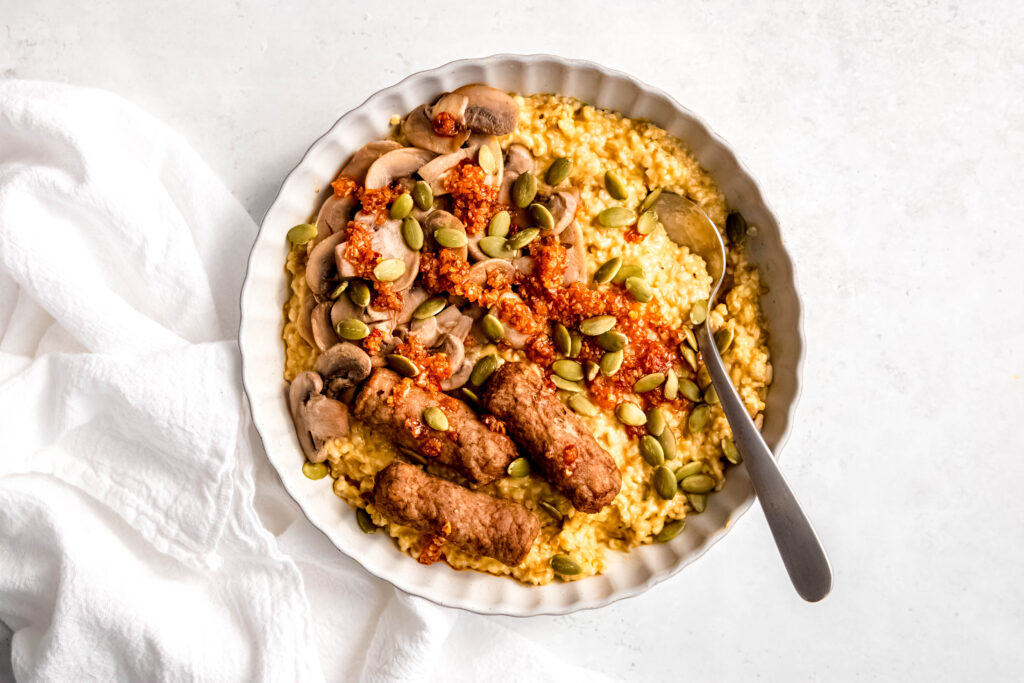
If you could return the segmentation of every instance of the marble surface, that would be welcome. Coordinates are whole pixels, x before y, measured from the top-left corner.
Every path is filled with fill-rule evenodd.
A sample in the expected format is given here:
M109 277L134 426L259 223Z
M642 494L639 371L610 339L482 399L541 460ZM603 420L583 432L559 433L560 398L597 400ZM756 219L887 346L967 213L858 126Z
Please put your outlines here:
M296 3L126 2L59 3L48 0L0 0L0 76L64 81L107 88L131 99L181 131L259 221L282 178L313 139L364 97L412 72L461 57L502 52L550 52L599 61L667 90L723 134L759 178L783 225L806 307L807 360L797 427L783 455L784 469L824 539L836 571L835 593L820 605L803 604L792 590L757 507L703 560L641 597L575 616L501 621L575 660L623 679L800 680L1006 680L1022 676L1024 623L1022 519L1024 375L1024 197L1017 174L1024 151L1024 13L1017 3L900 2L778 6L772 3L581 2L445 3L443 16L432 3L379 3L369 9L337 0Z

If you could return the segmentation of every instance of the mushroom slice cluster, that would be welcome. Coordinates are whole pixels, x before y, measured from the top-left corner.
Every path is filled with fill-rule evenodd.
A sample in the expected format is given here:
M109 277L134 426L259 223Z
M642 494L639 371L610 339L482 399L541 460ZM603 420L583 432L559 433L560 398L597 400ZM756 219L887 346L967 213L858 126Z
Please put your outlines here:
M372 364L369 355L360 347L348 342L343 341L332 346L317 359L314 368L322 379L327 389L325 393L331 396L340 396L347 402L352 396L347 395L360 383L368 377L372 369Z
M296 376L289 387L289 406L298 439L306 458L313 463L323 462L326 458L326 442L332 438L347 435L349 411L345 404L321 394L324 387L323 379L318 373L306 371Z
M401 134L414 147L442 155L453 154L470 140L472 148L471 134L481 134L489 136L502 136L511 133L515 128L519 114L519 108L515 100L504 91L481 84L470 84L440 95L432 105L421 105L407 115L401 124Z

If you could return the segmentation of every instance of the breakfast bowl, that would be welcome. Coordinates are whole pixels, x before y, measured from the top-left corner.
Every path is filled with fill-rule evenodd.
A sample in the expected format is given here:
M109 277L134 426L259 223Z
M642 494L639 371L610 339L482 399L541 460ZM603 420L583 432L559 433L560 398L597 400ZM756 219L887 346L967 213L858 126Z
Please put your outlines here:
M685 532L659 543L645 543L627 552L611 552L600 572L579 580L549 580L538 586L476 571L456 571L444 563L418 563L399 552L386 533L363 533L374 528L366 516L356 525L351 507L336 494L329 477L314 479L303 472L306 459L289 411L288 386L281 374L286 362L282 333L282 314L289 300L289 276L284 267L290 248L285 236L293 226L304 225L327 198L338 191L330 185L343 163L368 142L393 135L395 118L462 86L479 83L518 94L556 93L634 120L648 120L682 142L703 171L713 177L727 205L751 226L744 251L760 276L760 312L768 332L766 343L771 362L761 426L764 439L777 456L789 430L798 395L802 348L800 309L792 263L782 242L779 226L753 179L726 144L697 117L667 95L624 74L590 63L543 55L498 55L486 58L460 61L414 75L377 93L343 117L311 147L287 177L265 217L251 253L241 297L242 319L239 336L244 384L254 422L270 460L288 491L311 522L339 549L371 573L405 591L441 604L482 613L521 616L564 613L598 607L639 593L680 571L710 548L751 505L755 493L742 465L731 467L726 484L685 521Z

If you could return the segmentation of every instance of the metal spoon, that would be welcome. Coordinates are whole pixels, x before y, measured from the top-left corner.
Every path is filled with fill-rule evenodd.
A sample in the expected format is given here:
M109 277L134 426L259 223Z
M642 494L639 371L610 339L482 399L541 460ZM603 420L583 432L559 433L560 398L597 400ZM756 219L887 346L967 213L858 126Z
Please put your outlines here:
M709 315L703 324L695 326L695 334L702 357L733 433L734 442L743 459L790 578L799 595L809 602L819 601L828 595L833 584L830 565L822 545L730 380L712 335ZM713 307L724 277L725 248L721 235L705 212L689 198L663 191L654 206L669 238L676 243L689 248L705 260L713 282L708 302L709 310Z

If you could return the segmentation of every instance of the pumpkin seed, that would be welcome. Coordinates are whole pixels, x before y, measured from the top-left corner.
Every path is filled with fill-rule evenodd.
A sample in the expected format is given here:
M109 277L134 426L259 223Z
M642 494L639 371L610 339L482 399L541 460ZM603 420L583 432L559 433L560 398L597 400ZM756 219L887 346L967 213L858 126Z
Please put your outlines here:
M658 441L654 436L648 435L644 435L639 442L639 451L641 456L645 462L653 467L658 467L664 464L665 459L663 449Z
M358 319L347 319L339 322L335 329L340 338L350 341L357 341L363 339L368 336L370 331L367 325Z
M649 434L655 437L659 436L663 432L666 427L666 421L664 413L659 407L655 406L648 410L646 414L647 418L646 428Z
M578 382L583 380L584 374L582 365L576 361L563 359L556 361L552 364L552 369L556 374L564 379L571 381Z
M530 464L526 457L519 457L512 461L508 466L506 471L509 477L516 478L521 478L527 476L530 472Z
M614 199L621 201L626 199L628 195L627 190L623 181L617 174L612 171L606 171L604 178L605 187L610 196Z
M324 463L312 463L307 461L303 464L302 469L303 474L308 478L312 480L318 480L324 478L328 473L328 466Z
M337 300L347 289L349 285L349 281L345 280L340 283L329 295L332 300Z
M359 280L354 280L351 284L347 292L351 302L356 306L361 308L367 306L370 302L370 289L366 282Z
M647 235L653 232L660 224L658 216L654 210L648 210L641 213L637 221L637 232L642 235Z
M421 250L424 244L424 234L421 226L418 220L412 216L408 216L402 220L401 232L403 239L407 247L413 251L417 251Z
M432 189L429 183L419 179L415 184L412 190L412 197L417 207L423 211L427 211L432 207L434 198Z
M602 357L599 364L601 372L604 376L613 376L619 369L623 361L623 351L605 353Z
M520 208L525 208L531 204L536 196L537 188L537 182L535 176L530 172L525 172L517 177L513 185L512 192L512 197L516 206Z
M710 405L714 405L719 403L719 398L716 390L712 384L705 391L703 397L704 402Z
M588 382L594 381L600 372L600 368L598 364L592 361L588 360L583 362L584 373Z
M684 328L685 341L693 351L699 351L698 343L694 332L691 327Z
M571 409L578 414L590 417L598 415L598 408L582 394L577 393L571 396L568 400L568 404Z
M665 458L668 462L672 460L677 456L677 442L673 432L670 428L666 428L657 438L664 452Z
M682 532L685 526L685 519L680 519L667 522L659 533L655 535L654 540L657 543L665 543L672 540Z
M510 212L502 210L495 214L490 220L488 226L488 236L503 237L508 236L511 222Z
M413 462L422 465L426 465L428 460L415 451L404 447L398 447L398 451L404 456Z
M691 369L696 370L698 365L696 354L694 350L681 344L680 347L680 354L691 368Z
M681 481L685 478L702 472L703 464L701 461L692 461L676 469L675 474L677 481Z
M688 400L695 403L701 401L701 391L699 386L691 380L687 378L679 378L679 389L681 394Z
M653 486L658 496L665 500L670 500L677 494L678 486L674 474L668 467L662 465L655 470L653 478Z
M614 315L600 315L585 319L580 323L579 330L582 334L589 336L598 336L612 329L616 324L617 321Z
M500 359L494 354L489 354L480 358L475 364L470 376L470 383L478 388L484 385L493 373L500 365Z
M564 356L568 356L571 350L571 341L570 334L566 327L560 323L555 322L553 326L553 332L552 337L554 346L557 352Z
M488 174L494 174L497 170L497 161L493 151L488 145L483 145L479 148L477 161L479 166Z
M713 383L706 365L705 366L701 366L697 372L697 384L703 389L705 389Z
M622 264L622 258L617 256L607 261L596 270L594 276L594 282L601 284L607 283L615 277L619 270Z
M550 565L555 572L560 575L576 575L582 573L582 567L573 559L567 555L559 554L552 557L550 561Z
M650 285L643 279L636 277L630 277L625 280L625 287L627 291L633 299L641 303L647 303L653 298L653 291Z
M466 387L462 387L461 390L462 395L470 402L474 404L479 404L479 398L475 392Z
M690 320L693 325L698 325L704 323L708 314L708 302L705 298L694 303L690 311Z
M552 186L556 186L562 182L570 175L572 168L572 161L565 157L559 157L552 162L547 171L545 177L545 181Z
M714 336L716 346L720 354L725 354L730 347L734 339L734 331L732 327L724 327L716 332Z
M691 433L697 433L701 431L706 427L710 414L710 406L705 404L701 404L694 407L688 418L688 428Z
M693 474L682 479L679 483L680 487L687 493L706 493L712 490L715 485L715 479L709 475L703 474Z
M390 368L399 374L405 377L415 377L420 371L418 367L411 359L399 354L388 354L385 359Z
M563 515L559 509L551 502L544 500L539 500L537 505L555 520L560 522L563 519Z
M677 375L673 369L669 369L666 374L666 380L663 389L663 394L666 400L675 400L678 394L679 380Z
M582 336L577 332L574 331L570 333L571 346L569 356L571 358L575 358L579 356L582 348Z
M633 224L636 220L636 215L634 211L625 207L614 206L603 209L598 215L598 222L602 227L609 228L616 228L625 227Z
M312 224L299 224L288 230L286 237L293 244L300 245L305 244L315 238L318 233L316 225Z
M368 512L362 508L356 508L356 519L358 527L365 533L370 534L377 532L377 528Z
M455 228L439 228L434 233L434 240L443 247L448 248L460 248L466 246L468 240L465 233Z
M703 493L687 493L686 496L689 503L695 513L701 513L705 511L709 494Z
M743 459L731 438L726 437L722 441L722 447L723 453L728 461L732 464L735 465L742 463Z
M624 424L631 426L643 426L646 422L646 415L636 404L628 402L624 402L617 405L615 409L616 417Z
M630 277L635 277L644 278L644 272L642 266L634 264L623 264L611 281L616 284L621 284Z
M660 372L655 373L651 373L642 377L633 384L633 391L637 393L645 393L654 389L662 385L665 380L665 374Z
M406 272L406 265L402 259L394 258L383 260L376 265L373 270L374 277L381 282L392 282L399 279Z
M432 429L436 431L446 432L449 428L449 423L446 415L441 409L435 406L429 406L424 411L422 416L425 423Z
M540 230L536 228L528 228L515 233L512 237L508 238L508 247L514 250L518 250L523 248L533 241L540 234Z
M509 247L509 240L502 236L490 235L479 239L478 244L479 248L488 256L492 258L505 259L511 258L514 254L515 250Z
M610 352L618 351L626 347L628 343L628 338L624 333L612 330L599 335L595 340L598 346L604 350Z
M529 212L531 217L534 221L541 229L548 230L553 229L555 222L552 215L546 206L536 203L529 205Z
M390 211L390 218L394 220L399 220L403 219L410 214L414 204L414 201L410 193L406 192L398 196L393 202Z
M726 222L726 231L730 241L736 244L741 244L745 241L748 231L748 226L746 221L742 215L736 211L728 215Z
M639 211L642 213L652 209L662 193L662 188L658 187L651 191L645 198L639 207Z
M557 375L551 375L550 379L557 388L569 392L580 392L584 390L584 387L582 383L565 379Z
M424 301L415 308L411 317L415 320L424 320L435 316L443 310L447 305L447 299L443 296L434 296Z
M496 342L505 338L505 331L503 325L499 319L492 314L487 314L480 320L481 330L488 339Z

